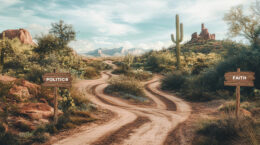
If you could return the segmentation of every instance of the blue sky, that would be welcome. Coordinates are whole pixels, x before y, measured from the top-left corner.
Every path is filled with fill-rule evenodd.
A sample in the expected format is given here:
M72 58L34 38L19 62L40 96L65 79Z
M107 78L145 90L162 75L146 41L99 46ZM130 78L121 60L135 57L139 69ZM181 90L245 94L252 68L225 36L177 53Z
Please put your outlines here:
M225 13L233 6L241 4L248 7L253 0L0 0L0 30L24 28L30 31L33 37L38 35L48 33L51 23L58 22L61 18L65 23L72 24L77 33L77 41L71 42L70 46L80 53L89 51L98 48L112 48L116 47L154 49L160 49L164 46L167 47L173 43L170 40L170 34L175 32L175 16L177 12L180 16L180 20L184 25L185 41L189 40L192 32L200 32L201 23L204 22L210 33L215 33L217 39L226 39L227 27L226 23L222 20Z

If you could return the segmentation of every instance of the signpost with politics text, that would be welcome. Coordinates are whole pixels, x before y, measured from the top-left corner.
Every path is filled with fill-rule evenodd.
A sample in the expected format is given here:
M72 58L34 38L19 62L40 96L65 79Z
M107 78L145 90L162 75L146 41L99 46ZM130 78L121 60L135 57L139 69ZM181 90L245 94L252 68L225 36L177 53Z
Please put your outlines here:
M59 87L63 87L70 88L71 86L72 78L70 73L56 73L56 69L54 69L54 73L47 73L43 75L43 82L44 80L43 86L50 87L54 87L54 118L54 123L57 124L58 118L58 105L57 92L57 88Z

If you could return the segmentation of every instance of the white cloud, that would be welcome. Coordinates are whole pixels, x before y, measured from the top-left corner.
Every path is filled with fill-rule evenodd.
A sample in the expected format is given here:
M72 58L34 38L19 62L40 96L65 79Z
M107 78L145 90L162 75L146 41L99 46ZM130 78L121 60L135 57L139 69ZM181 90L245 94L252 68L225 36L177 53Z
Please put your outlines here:
M183 20L185 23L186 21L189 26L190 22L194 23L198 22L202 22L217 21L215 20L221 21L224 13L228 12L228 11L231 7L236 6L242 4L246 5L250 4L250 1L253 2L254 0L213 0L215 1L209 0L203 0L189 1L185 0L178 4L176 8L173 10L177 13L178 13L185 16L182 17L184 18Z
M47 34L48 33L50 28L45 26L40 25L35 23L31 24L29 24L26 28L29 32L30 30L30 32L33 37L37 36L41 34Z
M80 53L84 53L91 50L95 50L93 49L95 48L93 43L87 40L76 40L78 41L73 41L69 43L69 46L75 49L76 52Z
M128 41L122 41L124 42L115 43L109 47L112 48L117 48L122 47L126 49L134 48L135 47L133 43Z
M21 0L0 0L0 5L1 3L0 8L1 9L2 9L6 8L15 4L22 3Z
M80 37L78 41L74 41L69 44L79 52L85 52L96 48L103 47L109 48L114 47L134 48L154 49L158 49L162 47L167 47L173 44L170 39L170 33L175 33L174 17L176 13L180 14L180 21L184 23L184 40L189 41L191 33L200 31L200 23L204 22L210 33L216 33L216 38L224 38L227 27L222 19L224 14L233 6L241 4L247 5L256 0L178 0L130 0L112 0L108 1L102 0L89 3L78 6L72 5L69 7L64 8L62 3L59 3L55 0L51 0L47 2L48 6L35 5L31 10L24 9L22 4L29 4L25 1L17 0L0 0L0 11L5 11L5 9L16 4L21 3L21 6L18 7L20 13L14 16L6 16L0 14L1 24L0 29L21 27L25 27L31 32L33 36L43 33L47 33L51 22L56 22L60 19L64 19L66 23L73 24L77 32L80 31ZM146 25L147 21L150 23L154 21L156 25ZM174 27L168 28L168 27L169 22ZM44 17L42 17L35 14L44 14ZM134 40L133 35L134 35L139 37ZM149 30L143 28L145 27L152 28ZM161 20L161 24L156 21ZM158 27L162 28L160 30L156 29ZM11 13L14 9L10 9ZM48 14L50 17L46 18Z
M162 50L160 49L164 48L168 48L171 44L172 46L172 42L170 41L164 41L166 42L160 41L155 41L157 42L144 43L140 43L135 47L145 49Z

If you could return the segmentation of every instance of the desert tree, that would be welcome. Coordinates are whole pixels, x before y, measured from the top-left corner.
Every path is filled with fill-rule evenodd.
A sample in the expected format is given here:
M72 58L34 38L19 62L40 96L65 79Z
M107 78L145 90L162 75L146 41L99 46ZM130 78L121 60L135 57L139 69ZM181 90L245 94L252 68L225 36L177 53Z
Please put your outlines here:
M51 29L50 29L49 33L52 34L60 39L60 44L63 46L67 45L70 41L75 40L76 34L76 33L72 25L68 24L65 24L63 20L60 20L60 21L56 23L52 23L51 25Z
M226 13L223 19L226 21L229 27L229 33L231 37L242 36L243 36L247 39L253 44L256 44L258 35L257 35L256 31L258 28L260 24L259 13L259 9L257 6L260 4L256 2L257 3L253 3L250 10L250 14L246 15L244 12L243 6L241 5L234 7L232 7L228 13Z

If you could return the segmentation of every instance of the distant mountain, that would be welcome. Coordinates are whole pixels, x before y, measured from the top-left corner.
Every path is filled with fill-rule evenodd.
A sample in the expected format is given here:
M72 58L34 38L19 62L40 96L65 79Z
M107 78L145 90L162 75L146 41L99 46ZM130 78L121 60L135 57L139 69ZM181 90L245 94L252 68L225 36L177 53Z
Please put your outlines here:
M107 49L103 48L99 48L92 51L90 51L86 53L84 53L84 55L89 56L99 57L112 56L123 56L127 54L138 55L140 55L150 50L147 50L139 48L138 49L136 48L126 49L122 47L120 47L118 48Z

